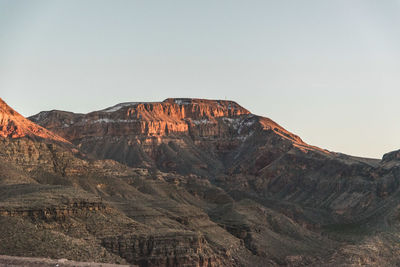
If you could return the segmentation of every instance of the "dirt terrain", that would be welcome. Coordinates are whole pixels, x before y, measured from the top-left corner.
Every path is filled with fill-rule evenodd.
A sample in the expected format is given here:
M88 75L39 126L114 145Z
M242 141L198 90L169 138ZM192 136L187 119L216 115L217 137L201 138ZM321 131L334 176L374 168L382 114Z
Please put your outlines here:
M115 266L121 267L136 266L134 265L108 264L104 263L86 262L80 262L72 261L65 259L57 259L59 260L44 258L18 257L6 256L7 255L0 255L0 266L4 267L21 266L42 267L40 266L47 267L66 267L70 266L89 267L117 267Z

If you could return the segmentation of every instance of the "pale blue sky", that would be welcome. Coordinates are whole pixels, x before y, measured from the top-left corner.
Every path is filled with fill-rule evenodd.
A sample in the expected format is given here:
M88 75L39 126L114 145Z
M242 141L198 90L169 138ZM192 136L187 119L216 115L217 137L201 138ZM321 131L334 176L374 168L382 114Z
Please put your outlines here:
M70 0L0 1L0 97L25 116L32 115L42 110L59 109L77 112L86 112L101 109L121 102L136 101L160 101L168 97L191 97L234 100L254 113L269 117L291 131L299 135L308 143L332 150L360 156L381 157L383 153L400 148L400 1L340 0L315 0L237 1L233 0L171 1L116 1L76 1Z

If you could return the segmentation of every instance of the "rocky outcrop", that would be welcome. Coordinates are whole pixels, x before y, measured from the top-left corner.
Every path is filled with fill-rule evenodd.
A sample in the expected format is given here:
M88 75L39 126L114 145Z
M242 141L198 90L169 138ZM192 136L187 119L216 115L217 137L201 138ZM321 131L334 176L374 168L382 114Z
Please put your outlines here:
M38 169L52 173L60 174L63 176L77 174L81 172L87 167L88 163L78 158L83 155L80 153L70 145L62 143L52 143L47 140L42 141L33 139L29 137L22 137L20 138L0 138L0 159L12 162L20 166L23 166L24 170L29 171L33 171Z
M33 220L40 220L49 222L52 221L56 221L60 222L65 221L66 218L82 214L93 211L104 211L106 208L104 204L100 201L96 202L90 202L82 200L74 202L52 207L48 206L35 208L27 207L0 206L0 216L18 216L27 217Z
M168 99L162 102L142 103L123 103L107 109L86 114L77 114L55 111L41 113L30 118L69 139L86 153L98 158L110 158L131 166L150 168L157 168L163 171L185 174L195 174L213 178L214 183L233 192L237 195L254 196L263 199L266 195L307 206L326 209L332 216L315 223L324 223L325 219L349 221L378 207L382 197L393 194L399 186L393 174L379 167L379 161L359 159L334 153L306 144L297 136L291 133L269 119L254 115L234 102L230 101L192 99ZM387 177L378 181L375 177Z
M242 115L250 114L250 112L231 101L215 101L199 99L168 99L162 102L140 103L123 103L107 109L86 114L77 114L61 111L54 111L42 112L29 118L34 122L38 123L55 132L61 133L69 140L73 140L90 137L119 136L129 135L152 136L164 136L179 133L188 133L191 126L194 127L200 125L208 126L215 124L216 118L225 117L238 117ZM204 129L201 133L211 135L212 131Z
M204 237L198 234L189 232L172 232L167 234L141 235L143 236L136 235L109 237L103 239L102 244L107 250L124 258L129 262L135 263L141 266L163 266L167 267L178 266L196 266L200 267L229 266L226 260L213 254Z
M10 107L0 98L0 137L18 138L25 137L31 137L42 138L48 140L66 143L70 143L69 142L44 128L36 124L25 118Z
M8 256L4 255L0 255L0 266L19 266L42 267L52 267L56 266L65 267L135 267L135 265L108 264L103 263L89 262L80 262L72 261L65 259L54 259L44 258L22 257Z
M0 229L4 235L14 231L13 222L21 221L34 225L31 236L46 237L34 229L49 229L65 238L75 238L86 245L79 248L96 247L96 255L107 254L107 260L113 262L121 259L144 266L286 266L314 266L388 263L391 258L397 263L398 246L400 191L400 169L398 152L389 153L381 160L358 158L328 151L309 145L271 120L253 114L231 101L192 99L168 99L162 102L142 103L123 103L106 109L85 114L57 111L41 112L30 119L66 138L77 147L68 147L28 136L19 138L5 137L1 139L0 162L11 163L5 168L0 166L0 191L0 202L6 206L0 219L10 224L7 230ZM74 187L84 192L79 199L84 200L86 194L99 196L107 209L95 205L96 201L77 201L64 202L57 191ZM34 197L42 205L11 209L10 203L36 203L25 190L19 190L11 200L1 196L20 188L23 182L27 188L42 188ZM13 251L24 245L20 243L14 247L0 241L0 251ZM1 240L19 240L10 235ZM52 186L50 191L43 190L44 184ZM79 203L75 210L71 203ZM10 178L6 173L14 173ZM56 251L67 251L63 248Z
M224 165L231 163L243 148L242 144L247 140L253 140L253 136L270 135L275 137L275 143L287 143L285 151L294 146L304 151L315 150L327 153L321 149L307 145L297 136L287 131L272 120L254 115L233 101L194 99L168 99L162 102L140 103L123 103L106 109L85 114L77 114L61 111L46 111L30 117L31 120L53 131L74 143L82 151L97 158L106 158L115 160L133 167L156 167L164 171L170 171L187 174L194 168L196 174L207 175L221 171Z

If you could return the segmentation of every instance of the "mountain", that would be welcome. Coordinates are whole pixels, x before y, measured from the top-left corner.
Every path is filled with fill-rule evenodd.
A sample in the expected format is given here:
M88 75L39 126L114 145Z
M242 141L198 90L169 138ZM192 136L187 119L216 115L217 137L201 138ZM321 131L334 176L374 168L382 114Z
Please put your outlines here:
M36 124L25 118L10 107L0 98L0 136L5 137L16 138L29 137L33 138L34 137L59 142L70 143L59 136L48 130Z
M270 119L252 114L246 109L232 101L177 98L179 99L167 99L162 102L140 103L136 102L124 103L102 110L84 114L77 114L61 111L42 112L29 118L33 121L69 140L83 152L96 159L112 159L132 167L148 168L183 175L198 175L206 178L237 198L248 197L265 199L270 198L308 206L317 209L324 207L328 213L312 223L319 223L328 216L332 219L345 222L377 206L380 196L391 193L393 186L389 186L381 180L371 178L384 175L385 171L379 168L379 160L362 159L331 152L304 143L301 138L291 133ZM376 195L371 195L370 191L377 191ZM390 183L398 184L391 179Z
M306 143L268 118L255 115L233 101L176 98L157 102L144 103L130 102L86 114L54 110L42 112L29 118L33 122L27 123L21 115L7 121L28 134L13 137L6 126L0 140L0 254L35 257L67 258L71 260L137 264L143 266L351 266L359 265L392 266L400 264L398 244L400 240L400 197L399 186L400 168L398 152L392 152L385 155L382 160L359 158L324 150ZM46 137L35 135L24 128L28 124L47 133ZM58 136L68 144L50 136ZM1 110L12 110L6 106Z
M217 193L216 196L229 202L229 197L221 192L215 187L194 176L187 180L181 176L129 167L110 160L99 160L88 157L74 146L35 136L27 135L17 138L9 136L0 138L0 254L41 257L64 258L80 261L90 261L139 264L141 266L174 266L178 265L199 266L243 265L250 262L260 262L238 239L212 220L204 210L214 206L213 201L209 202L194 196L180 185L176 184L177 180L189 182L192 190L204 190ZM43 129L32 123L37 129Z
M257 142L256 138L279 143L270 145L276 156L293 148L305 151L318 151L324 153L328 152L306 144L297 136L287 131L276 123L269 119L254 115L233 101L194 99L167 99L163 102L141 103L123 103L106 109L85 114L78 114L56 110L43 112L29 118L33 121L71 141L83 151L97 158L106 158L115 160L133 167L153 167L165 171L173 171L184 174L193 173L208 175L220 172L237 161L248 147L243 144Z

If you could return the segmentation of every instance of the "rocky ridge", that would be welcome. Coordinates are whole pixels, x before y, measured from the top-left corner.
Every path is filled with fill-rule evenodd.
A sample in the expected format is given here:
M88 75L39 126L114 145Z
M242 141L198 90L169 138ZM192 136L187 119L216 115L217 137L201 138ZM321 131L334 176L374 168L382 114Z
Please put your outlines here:
M49 250L48 255L86 261L99 257L104 262L126 262L146 266L349 266L364 264L383 266L400 264L397 245L400 226L398 221L400 200L399 181L400 169L395 152L386 155L382 161L358 158L328 151L309 145L271 120L253 114L231 101L192 99L168 99L162 102L142 103L123 103L104 110L83 114L60 111L41 112L30 119L68 139L75 147L46 142L27 137L18 138L0 137L0 192L9 192L0 199L2 227L0 231L0 253L39 257L44 255L40 249L32 250L33 240L26 247L20 241L12 248L6 240L24 240L26 234L41 238L54 237L56 250ZM81 252L69 248L71 242L78 244ZM52 200L44 203L40 195ZM34 247L47 248L39 242Z
M0 253L18 256L59 257L82 261L95 260L105 262L138 264L142 266L174 266L178 265L201 266L210 266L229 265L233 254L237 262L243 262L251 255L238 240L210 220L207 214L192 204L200 202L189 195L184 189L177 186L171 177L161 173L154 176L144 169L133 169L111 160L103 160L89 159L74 148L52 140L32 138L30 135L17 138L0 137L0 222L2 226L0 230ZM224 242L230 243L229 248L223 246ZM169 193L180 199L168 197Z
M0 136L3 137L15 138L28 137L37 137L59 142L70 143L59 136L48 130L36 124L25 118L17 112L10 107L0 98Z
M162 102L140 103L135 102L119 104L106 109L85 114L78 114L56 110L43 112L29 118L33 121L69 140L77 146L84 152L97 158L107 158L115 160L133 167L156 167L164 171L174 171L187 174L192 168L196 169L198 174L205 174L223 168L223 162L230 161L234 153L238 154L244 141L249 140L261 133L274 136L278 142L286 142L288 147L294 146L305 151L318 151L324 154L328 152L305 143L297 136L287 131L272 120L254 115L233 101L194 99L167 99ZM186 162L181 161L186 156Z

